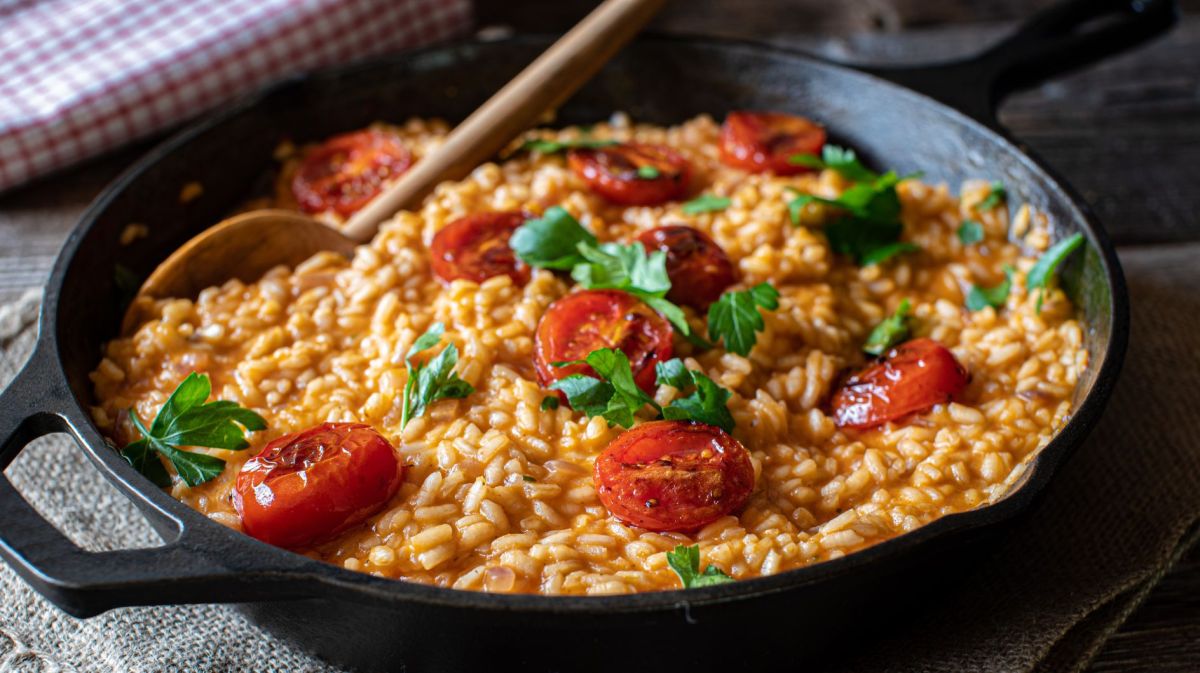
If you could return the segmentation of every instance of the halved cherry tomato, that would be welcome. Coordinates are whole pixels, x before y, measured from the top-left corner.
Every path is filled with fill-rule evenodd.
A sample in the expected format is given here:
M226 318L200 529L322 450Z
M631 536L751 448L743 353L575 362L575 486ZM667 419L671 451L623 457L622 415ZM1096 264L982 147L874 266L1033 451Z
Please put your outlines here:
M517 258L508 243L512 233L525 222L524 214L517 212L483 212L465 216L450 223L436 233L431 244L431 263L434 273L447 282L457 279L464 279L480 282L497 275L508 275L517 285L524 285L529 279L529 268Z
M624 143L596 148L570 150L567 161L572 170L587 183L592 190L608 201L622 205L656 205L684 196L690 183L691 169L686 159L666 146Z
M798 154L818 154L825 143L826 135L823 127L805 118L783 113L769 112L735 111L728 114L722 126L719 141L720 158L725 164L753 172L771 171L778 175L791 175L813 170L804 166L791 163L789 158Z
M600 500L611 513L623 522L653 531L689 531L698 529L743 506L754 489L754 471L748 451L735 439L720 428L700 423L685 421L656 421L640 424L618 436L595 460L594 479Z
M704 233L691 227L680 225L669 225L648 230L640 234L637 239L649 251L660 250L666 253L666 269L672 286L666 297L674 303L688 305L702 310L718 298L735 280L734 267L722 248Z
M396 492L402 482L404 467L391 444L370 426L356 423L326 423L301 432L282 436L271 442L256 456L244 465L236 480L233 501L246 533L267 543L287 548L295 548L323 541L377 513Z
M964 389L969 381L969 374L949 350L933 339L919 338L904 343L890 350L881 361L851 376L833 393L832 406L835 421L838 426L865 429L928 410L936 404L949 402Z
M593 369L583 364L554 368L553 363L585 359L590 352L603 348L619 349L628 357L636 383L649 394L653 394L655 387L655 365L671 358L673 329L670 324L647 305L628 293L615 290L587 290L570 294L551 304L540 320L535 333L534 364L541 384L545 386L572 374L594 375Z
M301 208L311 214L331 210L347 217L365 205L380 191L385 182L404 173L412 163L412 155L396 135L378 129L366 129L331 137L303 158L292 179L292 190Z

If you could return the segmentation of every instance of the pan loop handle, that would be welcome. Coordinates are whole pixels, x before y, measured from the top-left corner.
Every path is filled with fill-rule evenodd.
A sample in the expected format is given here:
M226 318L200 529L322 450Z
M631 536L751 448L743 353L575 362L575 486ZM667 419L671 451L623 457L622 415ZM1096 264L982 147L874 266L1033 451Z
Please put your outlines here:
M96 552L84 550L68 539L27 502L2 472L28 443L54 432L68 432L77 443L83 441L69 419L73 397L59 371L52 346L43 339L28 363L0 395L0 556L33 588L65 612L80 618L95 615L114 607L186 603L238 602L268 597L300 597L311 594L311 582L305 582L303 571L285 561L267 571L248 555L235 553L217 557L207 550L222 548L215 538L225 532L211 527L189 526L130 487L114 482L142 511L157 510L154 520L167 543L162 547Z
M1179 14L1177 0L1066 0L1034 15L1004 40L980 54L963 60L912 67L868 67L860 69L916 90L951 106L992 128L1001 130L994 111L1007 95L1100 61L1146 42L1164 33L1177 22Z

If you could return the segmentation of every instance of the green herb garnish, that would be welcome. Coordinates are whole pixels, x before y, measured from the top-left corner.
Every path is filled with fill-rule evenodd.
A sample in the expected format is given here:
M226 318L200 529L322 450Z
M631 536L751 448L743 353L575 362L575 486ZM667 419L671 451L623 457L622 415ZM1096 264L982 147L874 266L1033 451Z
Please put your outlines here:
M536 478L532 476L528 475L522 475L522 480L527 483L534 483L536 482Z
M1026 278L1026 289L1030 292L1038 290L1039 294L1035 309L1040 313L1046 290L1059 265L1073 252L1082 245L1084 238L1081 233L1075 233L1053 245L1041 256L1031 269Z
M586 289L616 289L632 294L662 315L688 340L699 347L705 348L710 345L693 332L681 308L664 298L671 285L666 272L666 254L661 251L647 252L641 244L600 243L565 210L557 206L548 209L542 218L528 221L514 232L509 243L519 258L533 267L564 270L569 269L573 279Z
M638 167L636 174L639 179L651 180L656 179L661 176L661 172L655 167L651 165L643 165Z
M695 388L687 397L675 399L665 408L658 404L636 384L628 358L621 350L604 348L591 352L584 360L552 363L557 367L585 364L592 368L596 375L573 374L553 383L550 388L563 392L574 409L590 417L599 415L613 424L628 428L634 424L634 414L649 404L661 417L670 420L688 420L714 425L731 432L735 423L726 405L731 393L700 372L688 370L678 358L656 365L657 381L659 385L671 385L683 392Z
M982 241L985 237L985 233L982 226L979 222L972 220L964 220L960 225L957 231L957 236L963 245L970 245Z
M880 176L860 162L853 150L833 145L827 144L822 147L822 156L818 157L812 154L798 154L789 158L790 163L816 169L831 169L837 172L847 179L856 182L871 182L877 180Z
M552 364L557 367L579 364L587 364L595 371L596 377L579 374L572 374L553 383L550 388L564 393L572 407L590 417L601 416L611 423L629 428L634 424L634 413L647 404L662 410L635 382L628 357L621 350L604 348L593 351L583 360Z
M714 342L723 341L726 349L742 356L748 355L756 342L756 332L761 331L765 328L764 320L760 309L773 310L778 308L778 291L768 283L762 283L748 290L726 292L710 306L707 319L708 323L708 338Z
M700 554L699 545L686 546L678 545L671 551L666 556L669 567L679 576L684 589L728 583L735 581L714 565L709 565L700 573Z
M439 344L445 328L441 322L434 324L414 342L405 357L405 364L408 374L402 397L401 430L405 427L411 419L421 415L432 403L442 399L466 397L474 391L474 387L462 379L453 371L458 359L457 347L451 342L441 352L426 363L413 363L414 356Z
M224 470L225 461L209 455L184 451L183 446L224 449L238 451L249 447L244 432L264 430L267 424L260 415L231 401L206 401L212 392L209 376L192 372L182 381L160 409L148 430L135 411L129 409L129 417L143 437L122 448L121 454L132 466L160 487L170 486L170 477L158 456L167 459L188 486L197 486L214 478Z
M1003 307L1010 292L1012 277L1014 270L1011 266L1006 264L1004 268L1005 280L995 286L988 288L972 285L966 299L966 307L971 311L979 311L989 306L997 309Z
M724 210L730 206L732 202L731 198L705 194L682 204L682 211L686 214L692 215L710 212L716 212Z
M585 229L563 208L555 206L546 210L542 217L528 220L513 233L509 240L509 245L520 259L532 267L562 270L569 270L584 260L577 249L580 244L596 245L597 241L594 235Z
M1007 200L1007 191L1005 185L999 181L993 181L990 186L990 190L988 194L976 207L978 211L985 212L993 209Z
M550 395L544 397L540 405L541 410L545 411L558 409L560 402L559 396Z
M552 154L572 149L594 149L619 144L617 140L586 138L563 140L532 139L526 141L521 145L520 150L537 152L543 154Z
M670 385L683 392L695 388L690 395L673 400L669 405L661 410L663 418L670 420L689 420L719 427L727 432L732 432L735 422L727 406L731 393L717 384L704 374L694 370L688 370L680 359L676 358L665 362L661 362L656 365L657 385Z
M824 226L824 231L832 249L836 252L852 256L859 265L877 264L897 254L918 249L914 244L899 242L903 227L900 220L901 206L895 187L903 180L913 178L917 174L902 176L891 171L867 183L855 184L834 200L800 192L788 205L793 223L799 223L800 211L810 203L823 203L846 212Z
M863 351L872 355L879 356L891 348L907 339L910 334L910 318L911 304L908 299L903 299L893 314L881 321L870 333L863 347Z

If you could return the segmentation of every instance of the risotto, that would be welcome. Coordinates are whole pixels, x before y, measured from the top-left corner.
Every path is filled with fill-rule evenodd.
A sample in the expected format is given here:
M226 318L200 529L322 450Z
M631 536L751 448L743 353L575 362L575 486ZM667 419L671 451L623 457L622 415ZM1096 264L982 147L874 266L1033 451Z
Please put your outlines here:
M775 164L778 144L739 151L736 124L779 124L768 115L734 113L723 126L705 115L668 128L630 123L622 114L594 127L538 132L536 141L435 190L417 211L399 213L350 259L322 252L294 269L277 268L253 285L234 280L189 299L154 301L136 333L110 342L94 374L95 421L122 448L138 438L180 383L194 371L211 379L213 397L255 411L266 426L247 435L250 450L186 447L188 455L221 458L204 481L184 475L167 454L147 454L172 495L221 524L351 570L456 589L555 594L605 594L670 589L692 585L680 561L694 545L709 577L748 579L834 559L1004 496L1025 465L1070 417L1072 391L1088 363L1081 327L1065 294L1043 280L1050 223L1025 206L1011 210L1000 184L969 181L957 196L945 186L871 173L844 151L830 150L819 127L780 130L795 160ZM611 257L636 240L651 252L666 235L683 231L709 257L680 282L678 255L664 246L671 290L619 289L599 281L605 258L539 263L508 234L531 223L565 222ZM360 440L340 457L380 465L381 479L343 479L342 514L315 536L304 532L314 516L302 507L270 517L287 493L258 491L282 461L301 471L317 458L293 455L300 432L324 423ZM578 321L546 326L578 295L617 295L620 329L640 329L637 343L610 343L615 369L553 340L588 333ZM438 144L445 125L415 120L398 127L374 127L391 139L372 146L371 179L382 183ZM341 185L313 195L289 190L316 149L306 147L285 162L279 201L337 221L370 197ZM834 232L851 212L870 225L874 200L858 213L852 199L861 194L898 198L897 241L863 250ZM649 467L717 480L702 493L631 482L622 471ZM900 375L940 376L935 396L885 388ZM693 440L673 432L700 427L702 450L694 465L661 456ZM478 231L505 231L500 247L471 247ZM920 348L920 372L904 370L905 349ZM717 311L752 323L721 332ZM441 230L466 218L465 231L434 239ZM629 458L647 436L653 456ZM331 161L354 161L354 149L331 154ZM583 341L604 346L603 328Z

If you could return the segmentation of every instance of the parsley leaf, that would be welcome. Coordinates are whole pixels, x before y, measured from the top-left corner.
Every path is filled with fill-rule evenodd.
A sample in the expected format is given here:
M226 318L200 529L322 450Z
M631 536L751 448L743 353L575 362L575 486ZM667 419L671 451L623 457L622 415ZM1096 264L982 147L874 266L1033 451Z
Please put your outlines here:
M540 405L541 410L545 411L558 409L560 405L560 399L556 396L550 395L544 397Z
M521 260L533 267L563 270L571 269L583 260L578 251L579 244L597 245L597 238L585 229L563 208L555 206L547 209L541 218L531 219L515 230L509 240L509 245Z
M1026 287L1028 291L1039 290L1039 296L1037 302L1037 311L1040 312L1048 285L1061 262L1082 245L1084 238L1082 234L1077 232L1071 236L1061 240L1049 248L1038 260L1031 269L1026 278Z
M664 298L671 285L666 272L666 254L661 251L647 252L641 244L600 243L563 208L556 206L548 209L542 218L527 221L510 236L509 244L519 258L532 267L571 271L572 278L586 289L615 289L627 292L637 297L661 314L687 339L698 347L705 348L711 346L693 332L681 308Z
M910 334L910 318L911 304L908 299L903 299L893 314L881 321L870 333L863 347L863 351L872 355L879 356L894 346L904 341Z
M669 385L679 390L684 390L692 384L691 373L680 358L673 358L664 362L657 363L655 368L657 385Z
M858 183L846 190L835 200L801 193L788 203L792 221L798 224L801 210L810 203L820 203L844 210L844 214L825 225L824 231L833 251L851 256L861 265L877 264L897 254L918 249L914 244L899 242L903 227L900 220L901 206L895 187L902 181L916 175L899 176L892 170L868 183Z
M544 154L552 154L571 149L593 149L618 144L618 140L585 138L562 140L530 139L524 142L520 147L520 151L532 151Z
M748 355L756 342L756 332L764 330L765 324L760 309L774 310L778 308L778 291L766 282L744 291L727 291L710 306L708 314L708 337L714 342L723 341L727 350L743 356Z
M197 486L219 475L226 462L210 455L183 451L182 446L214 448L237 451L249 448L244 432L264 430L267 422L259 415L230 401L206 402L212 391L209 376L192 372L179 385L163 405L148 430L133 409L129 410L130 420L143 436L122 449L121 454L133 467L160 486L168 486L171 479L156 454L167 459L188 486Z
M1007 191L1005 185L999 181L992 181L990 191L984 199L977 204L976 209L981 212L985 212L993 209L1003 202L1007 202Z
M682 212L686 214L693 215L702 213L723 211L730 206L732 202L731 198L712 195L704 194L682 204Z
M837 172L847 179L856 182L872 182L881 177L861 163L852 149L843 148L835 145L825 144L822 150L822 156L819 158L812 154L798 154L789 158L790 163L817 169L831 169Z
M979 311L988 306L999 308L1003 307L1010 292L1014 269L1009 265L1004 265L1005 280L993 287L988 288L972 285L966 299L966 307L971 311Z
M445 328L441 322L434 324L413 343L405 357L405 365L409 376L402 393L402 405L401 428L405 427L411 419L421 415L435 401L450 398L465 398L474 391L474 387L462 379L453 371L458 359L457 347L451 342L442 351L427 362L414 364L412 360L414 356L439 344Z
M651 165L642 165L637 168L636 176L640 179L651 180L659 178L661 173L657 168Z
M658 250L648 253L640 243L628 244L613 243L593 244L582 242L577 248L581 261L574 266L571 273L573 279L586 289L613 289L625 291L641 300L668 320L680 334L698 347L709 348L709 344L693 332L682 310L664 297L672 286L666 271L666 253Z
M689 396L673 400L665 409L636 385L628 358L621 350L604 348L592 351L584 360L552 364L557 367L587 363L596 375L572 374L551 384L550 388L564 393L572 407L590 417L601 416L612 424L628 428L635 423L635 414L648 404L666 420L689 420L716 426L732 432L734 420L726 405L732 394L700 372L688 370L679 358L656 364L657 385L671 385L683 392L695 388Z
M972 220L964 220L958 229L957 234L959 239L963 245L970 245L982 241L985 237L985 233L982 226L979 222Z
M571 272L572 278L587 289L617 289L626 291L638 296L661 297L670 289L671 285L666 269L666 253L659 250L650 253L640 244L605 243L597 245L582 242L577 249L584 262L576 265Z
M611 423L627 428L633 426L635 413L648 403L661 412L661 408L635 383L628 357L621 350L604 348L592 351L584 360L553 364L557 367L579 364L588 364L598 377L574 374L554 382L549 388L564 392L573 408L589 416L601 416Z
M667 553L666 557L669 566L679 577L684 588L703 587L727 583L735 581L718 568L710 563L701 574L700 569L700 556L699 545L686 546L678 545L672 551Z
M689 420L719 427L727 432L732 432L735 422L727 406L728 401L731 395L730 391L718 385L703 373L693 370L688 370L680 359L676 358L656 365L657 384L662 385L670 385L685 393L687 389L694 387L694 392L687 397L674 399L667 407L662 409L662 417L668 420Z

